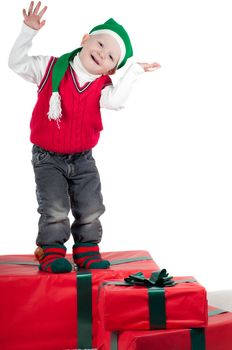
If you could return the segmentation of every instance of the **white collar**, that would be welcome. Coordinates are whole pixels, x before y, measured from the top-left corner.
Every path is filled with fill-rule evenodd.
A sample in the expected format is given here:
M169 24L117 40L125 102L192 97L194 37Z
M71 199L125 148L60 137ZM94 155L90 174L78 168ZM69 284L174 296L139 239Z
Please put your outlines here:
M72 62L70 62L70 63L76 74L79 82L80 86L82 86L87 82L91 82L101 76L102 75L95 75L88 72L84 67L81 62L79 56L79 52L74 58Z

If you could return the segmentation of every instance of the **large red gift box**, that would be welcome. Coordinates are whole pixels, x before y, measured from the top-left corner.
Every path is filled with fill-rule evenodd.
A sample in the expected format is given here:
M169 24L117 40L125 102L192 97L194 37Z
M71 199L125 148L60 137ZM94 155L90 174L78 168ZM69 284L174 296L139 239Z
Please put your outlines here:
M39 271L33 255L17 256L0 256L0 350L7 350L59 350L96 347L98 315L97 302L99 284L105 280L123 278L142 269L147 278L158 267L147 251L125 251L123 252L114 252L102 253L103 258L111 261L111 268L103 270L81 270L63 274L53 274ZM71 256L67 256L71 261Z
M220 313L221 311L209 306L209 320L207 328L193 329L163 330L137 331L124 331L116 333L102 330L101 334L99 334L98 350L232 350L232 313L228 312ZM210 315L214 313L215 312L217 314Z
M111 331L134 330L167 329L197 328L206 326L208 321L207 308L207 296L205 288L198 283L193 277L173 277L172 281L177 282L175 285L163 288L155 287L148 288L147 286L129 285L122 281L103 282L100 289L99 300L99 314L103 325L105 329Z

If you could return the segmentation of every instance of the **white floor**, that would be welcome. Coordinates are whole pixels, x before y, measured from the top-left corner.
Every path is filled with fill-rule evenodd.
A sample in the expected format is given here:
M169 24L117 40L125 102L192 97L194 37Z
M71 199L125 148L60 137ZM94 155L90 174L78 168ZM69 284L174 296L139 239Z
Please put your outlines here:
M224 310L232 312L232 290L220 290L216 291L208 291L208 301L209 305L215 306Z

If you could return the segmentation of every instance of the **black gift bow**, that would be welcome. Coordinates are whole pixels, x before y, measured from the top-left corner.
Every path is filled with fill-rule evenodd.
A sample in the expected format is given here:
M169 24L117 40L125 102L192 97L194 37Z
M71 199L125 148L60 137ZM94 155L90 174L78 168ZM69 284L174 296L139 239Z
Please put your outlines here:
M135 285L148 287L161 287L159 288L167 287L171 287L176 285L176 282L172 280L173 276L169 276L169 275L166 269L162 269L154 272L151 274L150 278L146 278L142 272L137 272L139 273L132 274L128 277L124 279L129 285Z

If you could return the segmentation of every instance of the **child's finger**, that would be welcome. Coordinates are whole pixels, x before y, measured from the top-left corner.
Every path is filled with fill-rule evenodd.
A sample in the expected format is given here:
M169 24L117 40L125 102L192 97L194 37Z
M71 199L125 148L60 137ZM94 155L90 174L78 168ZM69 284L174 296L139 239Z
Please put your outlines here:
M40 29L45 25L46 21L44 19L40 24Z
M158 68L162 66L158 63L156 62L155 62L151 64L150 65L150 66L156 68L157 67Z
M34 10L34 14L38 15L37 14L40 8L41 4L41 2L39 1L36 6Z
M39 17L41 18L43 16L47 9L47 6L45 6L38 14Z
M147 68L146 70L147 72L151 72L156 70L160 68L161 67L158 67L154 68Z
M25 9L22 10L24 11L22 11L24 19L26 19L27 18L27 14Z
M28 16L32 13L34 4L34 1L31 1L28 11Z

